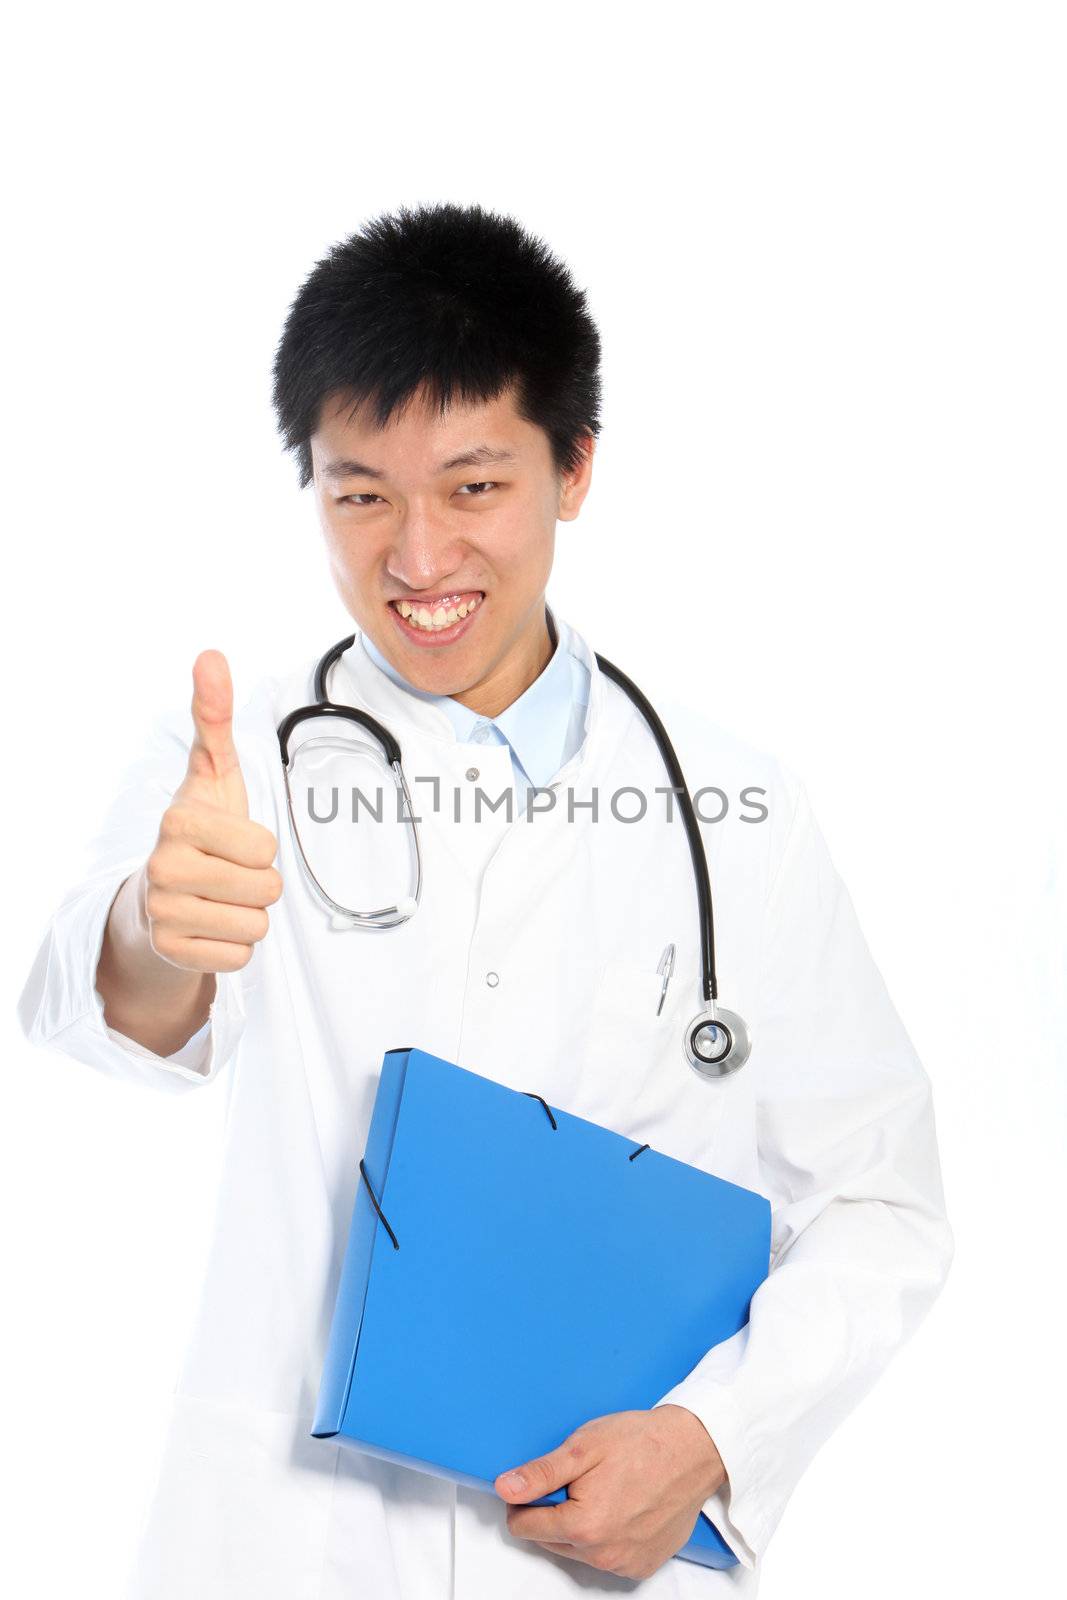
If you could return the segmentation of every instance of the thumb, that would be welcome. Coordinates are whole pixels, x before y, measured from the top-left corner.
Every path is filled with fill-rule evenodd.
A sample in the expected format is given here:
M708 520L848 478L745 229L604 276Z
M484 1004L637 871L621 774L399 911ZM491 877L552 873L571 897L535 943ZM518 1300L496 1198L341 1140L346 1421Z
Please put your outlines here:
M534 1499L570 1484L588 1468L588 1460L582 1461L582 1451L576 1448L572 1436L556 1449L543 1456L531 1460L498 1476L495 1481L495 1488L504 1499L520 1501Z
M192 710L194 737L190 750L187 777L200 795L232 813L248 817L247 796L232 733L233 698L232 680L226 657L218 650L205 650L194 662Z

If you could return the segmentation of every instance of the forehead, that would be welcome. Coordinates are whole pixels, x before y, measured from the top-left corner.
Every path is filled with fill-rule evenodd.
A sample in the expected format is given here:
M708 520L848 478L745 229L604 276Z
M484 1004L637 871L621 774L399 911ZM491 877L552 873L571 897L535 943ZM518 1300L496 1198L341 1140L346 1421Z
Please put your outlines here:
M519 416L512 388L488 402L457 399L442 413L421 388L380 427L371 401L355 402L341 391L324 400L310 443L315 464L320 468L341 457L355 457L381 468L391 465L435 466L451 455L482 446L510 449L519 461L536 461L550 457L549 440L542 429Z

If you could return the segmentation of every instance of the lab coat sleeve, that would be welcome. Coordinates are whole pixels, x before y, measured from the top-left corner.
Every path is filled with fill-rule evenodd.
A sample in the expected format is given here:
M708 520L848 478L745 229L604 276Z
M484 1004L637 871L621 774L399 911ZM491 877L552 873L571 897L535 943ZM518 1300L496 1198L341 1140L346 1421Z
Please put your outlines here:
M722 1456L728 1481L702 1508L745 1567L756 1566L797 1482L821 1445L859 1401L926 1314L946 1279L955 1246L945 1210L930 1083L899 1019L858 925L852 902L829 857L803 785L792 779L793 817L766 901L759 1002L749 1065L754 1077L760 1189L772 1203L771 1271L752 1298L748 1323L736 1335L711 1349L689 1375L656 1403L684 1405L702 1420Z
M157 720L144 755L129 767L99 835L91 847L91 862L83 881L68 893L51 918L18 1003L19 1020L29 1042L63 1052L119 1080L172 1093L185 1092L216 1079L234 1052L244 1026L242 973L220 974L207 1024L173 1055L161 1057L107 1025L101 996L94 983L110 907L124 880L144 863L156 843L161 816L186 773L192 721L177 714Z

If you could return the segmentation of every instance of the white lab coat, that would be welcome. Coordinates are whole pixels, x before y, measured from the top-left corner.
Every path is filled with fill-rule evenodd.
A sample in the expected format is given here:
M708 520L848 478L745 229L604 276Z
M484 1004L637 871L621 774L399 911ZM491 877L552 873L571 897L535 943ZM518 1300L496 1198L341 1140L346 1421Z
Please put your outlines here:
M408 774L441 775L441 810L432 811L429 784L416 786L426 874L422 902L413 920L390 932L334 931L302 876L289 831L275 729L284 712L311 700L311 668L262 684L234 721L252 815L277 833L284 893L246 970L219 978L205 1074L122 1041L106 1028L93 977L109 906L121 882L151 851L162 811L185 771L190 717L163 719L153 750L131 773L100 842L95 869L57 911L22 997L26 1033L114 1077L166 1091L228 1094L224 1168L204 1286L133 1574L129 1600L538 1600L617 1590L620 1580L511 1536L500 1499L308 1436L382 1052L413 1044L769 1196L773 1206L772 1271L753 1299L748 1327L712 1352L664 1398L690 1407L710 1430L729 1472L729 1485L704 1506L742 1562L724 1573L672 1558L640 1587L652 1600L756 1594L760 1558L804 1467L926 1313L944 1281L954 1248L944 1206L929 1082L888 996L796 777L681 705L659 705L691 791L713 784L730 798L728 817L702 826L713 883L721 999L749 1020L755 1045L747 1067L717 1083L697 1077L682 1058L682 1026L698 1010L698 926L690 857L680 819L667 822L664 769L649 729L574 629L557 617L564 647L572 640L592 673L584 744L557 776L557 807L533 818L473 817L473 788L495 795L513 780L508 747L459 745L446 715L395 686L356 646L332 673L332 698L367 707L399 737ZM642 821L617 821L609 800L622 785L638 785L650 798ZM599 789L599 821L567 821L566 789L584 802ZM668 941L677 945L676 968L660 1015L657 965ZM537 1220L537 1194L508 1196L519 1235ZM515 1378L548 1355L517 1339ZM739 802L744 788L765 789L766 821ZM353 849L373 850L373 825L352 828ZM639 803L628 793L616 809L631 816Z

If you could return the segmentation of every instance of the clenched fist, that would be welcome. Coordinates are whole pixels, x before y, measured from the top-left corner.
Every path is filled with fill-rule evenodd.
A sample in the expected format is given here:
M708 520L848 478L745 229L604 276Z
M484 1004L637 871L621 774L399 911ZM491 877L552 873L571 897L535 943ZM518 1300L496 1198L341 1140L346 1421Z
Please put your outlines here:
M218 651L204 651L195 662L192 710L194 734L185 778L161 820L158 841L144 868L144 906L151 946L156 953L175 966L200 973L232 972L248 964L255 944L267 934L269 923L267 908L281 898L282 880L273 863L278 847L274 833L249 818L247 796L232 735L233 692L227 659Z

